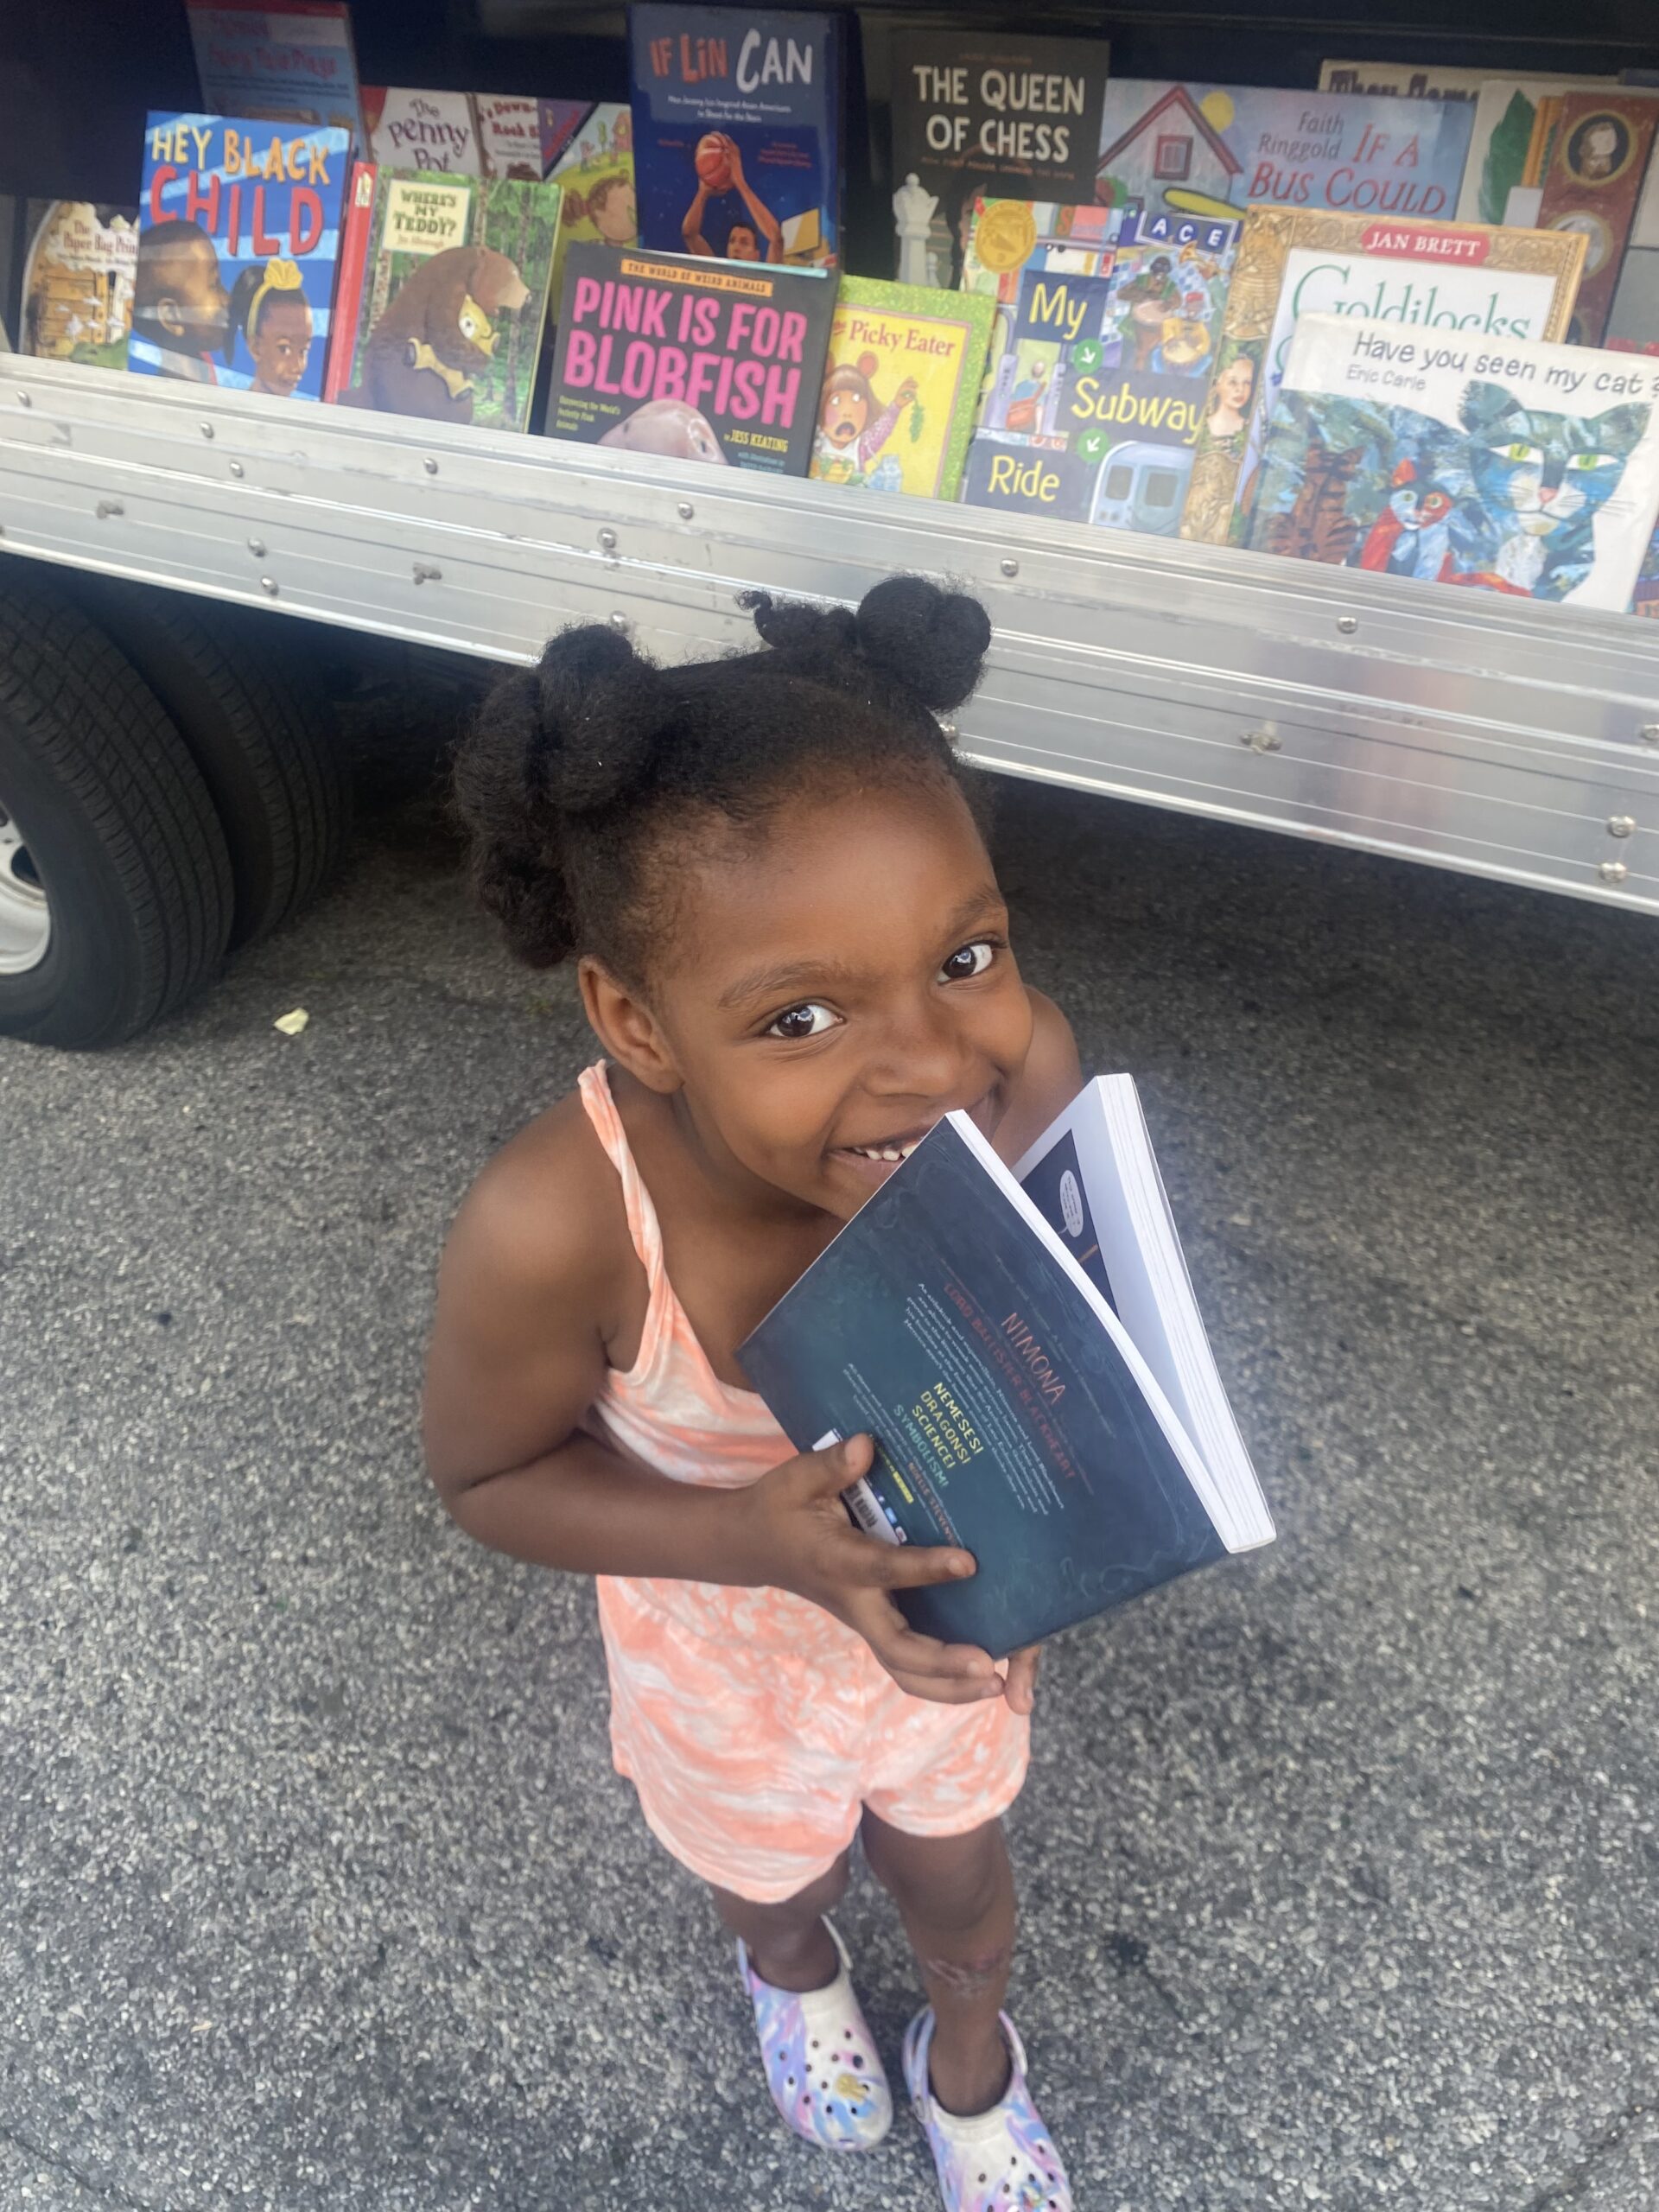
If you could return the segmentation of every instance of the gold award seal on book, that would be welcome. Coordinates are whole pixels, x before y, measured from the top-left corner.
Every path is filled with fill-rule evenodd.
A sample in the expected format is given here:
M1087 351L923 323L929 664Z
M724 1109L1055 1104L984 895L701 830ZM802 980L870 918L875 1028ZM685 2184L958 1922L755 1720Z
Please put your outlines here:
M988 270L998 276L1023 265L1035 249L1037 235L1034 216L1030 204L1012 200L988 203L979 223L974 243L979 262Z

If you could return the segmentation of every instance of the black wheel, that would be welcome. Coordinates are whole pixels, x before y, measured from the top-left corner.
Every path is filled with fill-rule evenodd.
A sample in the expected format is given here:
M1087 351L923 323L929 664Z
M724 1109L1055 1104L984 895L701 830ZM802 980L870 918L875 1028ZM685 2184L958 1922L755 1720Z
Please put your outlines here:
M154 694L113 645L58 592L33 582L15 562L0 581L0 1033L55 1046L89 1048L119 1043L180 1003L215 969L227 941L232 908L230 860L212 800L178 732Z
M302 665L308 635L299 624L146 585L83 575L70 585L76 600L135 664L171 714L214 801L229 848L235 889L232 946L256 940L297 912L320 887L338 861L350 823L350 785L327 708Z

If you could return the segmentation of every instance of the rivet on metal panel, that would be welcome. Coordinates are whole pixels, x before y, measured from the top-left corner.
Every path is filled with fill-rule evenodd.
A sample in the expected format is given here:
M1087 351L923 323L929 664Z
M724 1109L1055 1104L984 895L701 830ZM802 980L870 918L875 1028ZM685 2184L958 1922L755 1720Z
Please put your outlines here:
M19 404L25 408L32 407L32 397L28 391L20 390L17 394Z
M1629 871L1627 864L1621 860L1607 860L1599 864L1598 874L1601 880L1611 884L1622 883L1628 878Z
M1659 721L1642 725L1638 727L1637 735L1640 741L1651 747L1659 747Z
M263 576L260 580L262 588L270 596L278 595L279 587L276 580L268 576Z
M1634 817L1628 815L1617 815L1609 818L1606 825L1608 833L1612 837L1621 839L1627 838L1634 833L1637 826Z
M121 502L111 500L101 500L97 503L95 511L96 518L100 520L114 517L119 517L124 515L124 508Z
M1359 625L1357 617L1351 614L1344 614L1338 617L1337 626L1340 633L1346 635L1351 635L1357 632Z
M691 502L683 501L678 504L677 511L680 519L689 522L693 519L695 511Z
M620 631L627 632L631 626L628 617L620 611L614 611L609 618L612 626Z
M213 423L204 420L200 423L199 426L200 432L204 438L210 441L213 439L215 433Z
M245 473L244 464L233 459L228 464L230 474L233 477L239 479L244 477Z
M1003 576L1011 578L1018 575L1019 568L1018 561L1011 557L1003 559L1000 565Z
M417 561L413 565L413 581L418 585L429 581L442 581L442 570L435 565Z
M1242 734L1240 742L1258 753L1275 753L1282 748L1282 739L1271 724Z
M435 458L429 456L424 458L423 465L425 472L430 475L436 475L439 472L439 465Z
M265 543L257 537L250 537L246 542L249 551L257 558L263 558L267 551Z
M601 549L607 552L615 551L618 543L617 533L613 530L607 528L601 530L598 535L598 542Z

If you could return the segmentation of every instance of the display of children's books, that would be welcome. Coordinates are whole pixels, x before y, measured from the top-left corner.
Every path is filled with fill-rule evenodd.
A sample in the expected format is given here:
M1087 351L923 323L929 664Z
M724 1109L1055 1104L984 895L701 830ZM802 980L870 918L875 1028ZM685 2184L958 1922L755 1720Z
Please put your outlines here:
M137 265L138 210L70 200L33 200L26 209L29 240L22 286L18 352L120 370L126 363Z
M1465 333L1441 334L1390 322L1313 315L1299 321L1268 434L1248 543L1257 550L1595 609L1624 610L1630 605L1659 514L1659 364L1628 354Z
M833 267L840 258L843 30L834 15L661 4L652 0L629 9L634 168L642 243L648 248L775 264Z
M354 321L340 332L350 353L330 364L329 384L340 404L438 422L518 430L527 429L559 226L560 188L556 184L382 169L374 175L360 255L355 232L363 212L354 207L343 282L359 295Z
M146 123L128 368L135 372L314 400L321 393L351 143L346 130L303 127L255 118L151 112Z
M1566 339L1584 257L1584 240L1565 233L1400 221L1287 208L1262 208L1246 215L1181 528L1184 537L1213 543L1243 539L1273 397L1280 387L1298 316L1312 312L1364 316L1425 331L1555 340Z
M900 186L911 175L932 202L921 278L944 288L956 283L966 222L976 195L1075 207L1094 200L1093 170L1110 53L1104 39L1026 36L1012 32L918 29L896 31L891 46L893 179Z
M1489 70L1383 61L1325 60L1320 68L1319 90L1338 93L1474 100L1491 73Z
M1659 98L1634 92L1614 94L1591 92L1564 97L1542 186L1537 223L1548 231L1580 233L1586 240L1587 256L1569 334L1573 343L1598 345L1605 335L1655 143Z
M474 176L483 175L483 158L473 98L466 92L399 87L364 86L361 96L370 156L378 168Z
M1135 215L1126 218L1109 273L1103 277L1074 277L1028 269L993 378L970 456L965 498L973 504L1018 511L1039 511L1078 522L1170 536L1179 528L1239 227L1234 221ZM1027 443L1041 454L1063 454L1071 466L1032 467Z
M662 255L583 242L567 253L552 380L543 428L550 435L634 453L804 476L810 460L836 288L828 272L759 265L696 255Z
M343 0L285 0L275 10L261 0L186 0L205 111L346 130L358 148L365 143L349 9Z
M1077 275L1105 275L1109 270L1124 211L1103 207L987 197L976 194L967 212L960 290L982 293L1006 306L1017 302L1021 277L1030 267Z
M987 297L844 276L839 283L809 474L824 481L951 500L957 498L978 403L996 307Z
M589 111L591 102L475 93L474 104L483 173L489 176L539 182L548 176Z
M1457 220L1524 227L1535 218L1561 99L1576 91L1618 91L1618 79L1578 76L1517 78L1492 76L1483 85L1476 103L1472 133L1456 210ZM1511 193L1522 195L1511 206Z
M1151 212L1217 216L1258 205L1281 205L1396 218L1450 219L1456 204L1474 115L1467 101L1354 95L1120 79L1107 86L1095 196L1110 205L1137 199Z
M556 303L563 296L563 261L569 245L586 241L616 245L639 245L639 219L632 154L632 115L627 103L601 103L591 111L552 170L563 194L559 244L555 260L551 297Z

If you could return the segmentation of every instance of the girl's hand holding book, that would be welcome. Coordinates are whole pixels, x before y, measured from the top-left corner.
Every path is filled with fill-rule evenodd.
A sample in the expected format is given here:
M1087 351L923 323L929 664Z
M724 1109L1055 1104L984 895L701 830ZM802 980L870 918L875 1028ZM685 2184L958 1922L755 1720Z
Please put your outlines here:
M965 1579L977 1571L971 1554L946 1546L887 1545L855 1529L841 1502L841 1493L868 1470L874 1453L868 1435L859 1435L823 1449L798 1454L741 1493L748 1571L741 1580L788 1590L817 1605L861 1636L899 1687L915 1697L951 1704L1002 1695L1006 1686L987 1652L975 1645L944 1643L916 1632L906 1623L891 1594L897 1589Z

